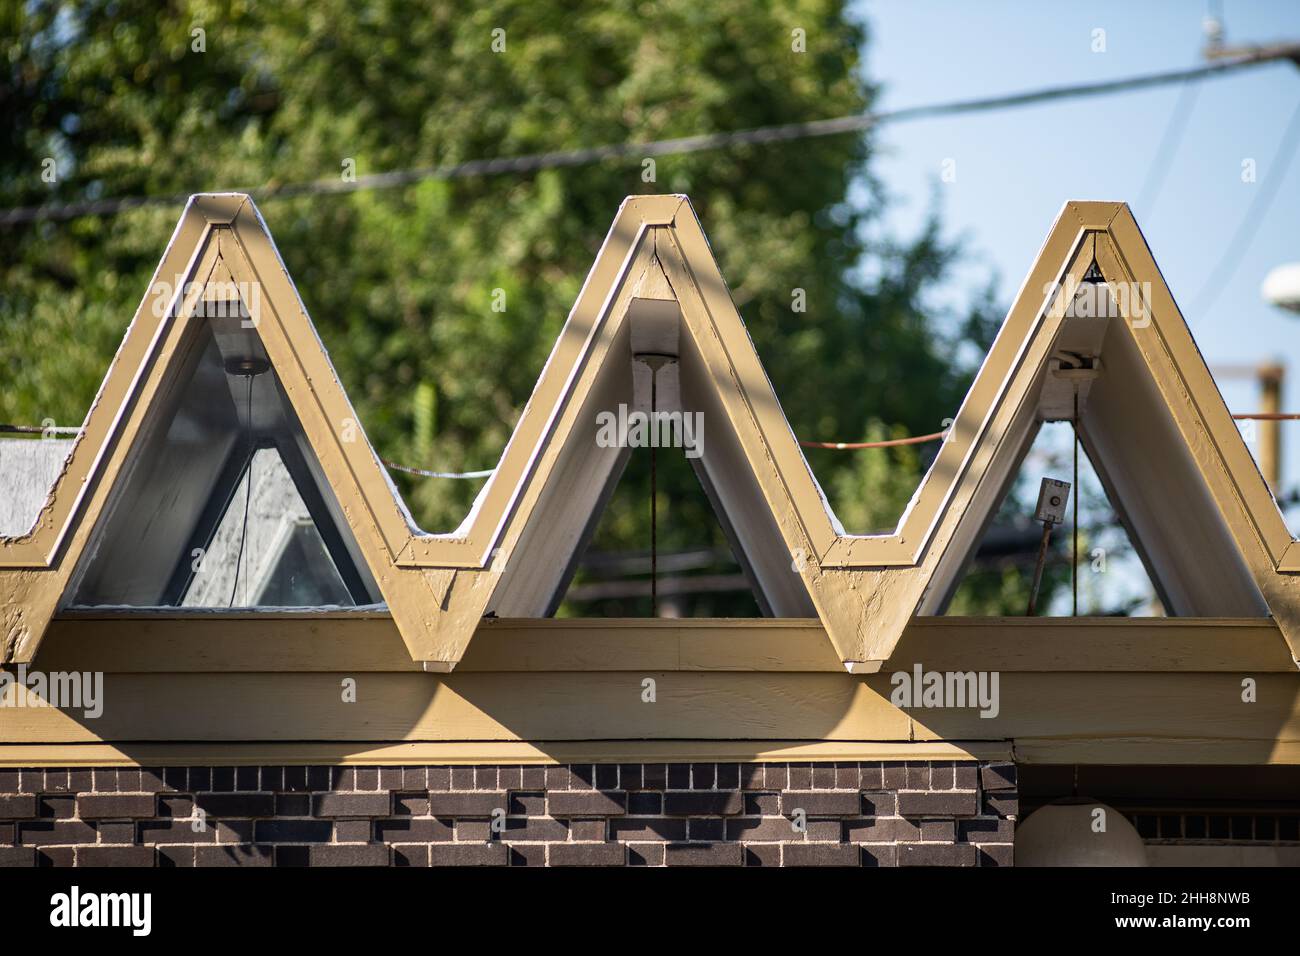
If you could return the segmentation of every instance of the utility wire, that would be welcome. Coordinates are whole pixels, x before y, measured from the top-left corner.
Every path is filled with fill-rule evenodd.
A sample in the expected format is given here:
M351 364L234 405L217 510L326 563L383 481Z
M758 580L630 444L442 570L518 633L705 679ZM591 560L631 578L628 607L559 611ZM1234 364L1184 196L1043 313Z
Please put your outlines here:
M1184 82L1162 137L1135 205L1140 214L1149 213L1159 195L1197 98L1201 85L1197 76Z
M475 160L442 166L401 170L360 176L351 181L324 180L238 190L260 200L348 193L362 190L400 187L427 180L447 180L577 166L630 157L644 158L704 151L740 145L759 145L862 131L881 124L1034 105L1059 99L1112 94L1161 86L1224 73L1284 59L1300 58L1300 44L1264 49L1194 67L1112 80L1058 86L983 98L953 101L805 122L642 142L608 145ZM187 194L126 197L40 206L15 207L0 211L0 227L41 220L60 221L83 216L107 216L142 207L183 203Z
M1260 224L1286 175L1300 138L1300 104L1297 104L1273 159L1257 189L1255 196L1228 245L1227 250L1194 301L1191 314L1199 316L1209 312L1228 282L1234 275L1242 258L1252 242Z

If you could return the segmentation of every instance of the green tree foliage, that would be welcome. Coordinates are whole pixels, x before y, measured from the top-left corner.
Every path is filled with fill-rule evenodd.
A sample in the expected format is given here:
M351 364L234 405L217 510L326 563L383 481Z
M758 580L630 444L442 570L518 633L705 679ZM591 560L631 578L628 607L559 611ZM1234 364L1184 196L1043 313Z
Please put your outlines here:
M862 112L874 98L860 61L867 34L838 0L754 3L749 0L599 0L591 4L306 0L269 4L217 0L0 0L0 206L142 194L174 194L338 179L350 162L358 174L533 152L739 129ZM539 173L424 182L401 189L261 200L262 211L370 437L383 458L443 470L482 469L495 464L622 198L631 193L689 193L796 435L849 440L880 431L935 431L955 410L967 380L925 300L954 257L933 227L911 243L868 243L882 200L868 172L869 138L841 136L657 158L652 183L640 158ZM180 212L180 205L0 229L0 421L81 421ZM823 452L814 459L819 479L854 516L875 524L897 516L914 486L926 455ZM715 528L688 469L667 469L660 484L663 549L698 544L700 529ZM452 529L466 512L477 482L398 479L417 522L432 531ZM647 467L637 455L599 540L604 547L647 547ZM55 160L56 183L41 180L44 159ZM806 53L792 49L794 30L805 31ZM495 30L504 30L504 51L492 50ZM802 290L806 311L793 309L795 290Z

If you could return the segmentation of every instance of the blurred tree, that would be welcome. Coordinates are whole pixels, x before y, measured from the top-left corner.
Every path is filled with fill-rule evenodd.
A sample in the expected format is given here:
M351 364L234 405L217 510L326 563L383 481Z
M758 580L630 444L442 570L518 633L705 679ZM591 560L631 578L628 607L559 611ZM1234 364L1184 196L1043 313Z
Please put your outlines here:
M838 0L754 3L749 0L603 0L578 6L547 0L529 3L312 0L258 5L237 0L0 0L0 206L118 196L247 188L409 167L786 123L865 111L874 97L860 61L867 33ZM869 138L843 136L657 158L650 183L639 158L527 175L483 177L347 195L265 199L260 207L371 439L383 458L444 470L481 469L495 464L621 200L629 193L689 193L795 432L802 437L852 440L874 429L933 432L956 408L970 373L952 361L960 332L945 340L925 299L955 257L934 224L912 243L869 243L865 237L882 201L867 168ZM112 216L0 229L0 420L80 422L174 225L180 208L148 208ZM820 479L851 512L878 480L864 522L892 525L927 459L915 453L872 459L825 451L813 460ZM664 549L721 542L688 469L668 470L661 485ZM398 477L416 521L432 532L456 527L480 483ZM635 456L599 540L602 547L644 548L648 543L645 456ZM53 158L57 181L42 181L44 159ZM795 29L806 35L806 53L792 49ZM799 289L807 311L792 308Z

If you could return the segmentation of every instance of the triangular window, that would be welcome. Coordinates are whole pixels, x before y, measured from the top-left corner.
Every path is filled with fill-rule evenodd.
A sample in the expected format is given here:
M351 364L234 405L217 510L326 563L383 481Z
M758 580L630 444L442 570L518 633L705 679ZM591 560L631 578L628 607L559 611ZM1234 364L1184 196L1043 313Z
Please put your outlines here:
M270 606L354 606L375 603L378 592L299 421L241 300L221 301L209 293L190 322L183 353L174 358L173 372L151 403L150 414L70 589L72 606L196 607L215 608ZM233 287L225 283L209 283L208 290Z

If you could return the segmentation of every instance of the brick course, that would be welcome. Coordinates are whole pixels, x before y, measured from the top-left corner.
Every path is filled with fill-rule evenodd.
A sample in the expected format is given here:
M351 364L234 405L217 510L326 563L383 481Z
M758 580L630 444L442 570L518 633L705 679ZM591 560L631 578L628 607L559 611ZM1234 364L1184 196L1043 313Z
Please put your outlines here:
M392 767L245 767L22 769L0 771L0 866L1005 866L1013 863L1012 840L1018 807L1016 767L1009 763L897 762L779 763L578 764L554 766Z

